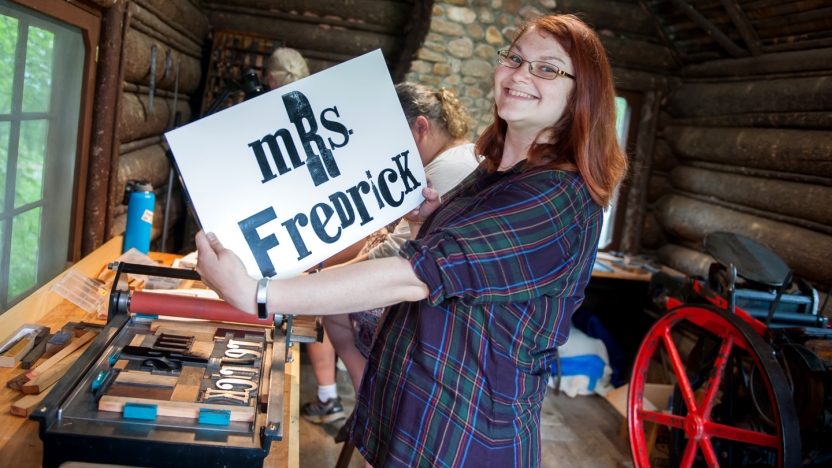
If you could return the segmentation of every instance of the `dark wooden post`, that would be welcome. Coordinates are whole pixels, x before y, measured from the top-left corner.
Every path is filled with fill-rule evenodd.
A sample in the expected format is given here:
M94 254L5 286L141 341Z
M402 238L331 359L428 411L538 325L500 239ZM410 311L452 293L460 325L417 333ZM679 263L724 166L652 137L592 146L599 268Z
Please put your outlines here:
M640 248L642 228L644 223L648 185L660 103L660 91L649 91L644 93L638 130L635 154L631 163L630 174L630 185L627 195L624 229L622 233L619 249L627 253L638 253Z
M126 1L118 0L104 13L102 34L99 44L98 65L89 160L89 169L87 181L82 238L82 256L86 256L101 245L104 241L111 159L115 122L117 121L116 108L117 95L121 92L121 84L119 80L119 67L121 54Z

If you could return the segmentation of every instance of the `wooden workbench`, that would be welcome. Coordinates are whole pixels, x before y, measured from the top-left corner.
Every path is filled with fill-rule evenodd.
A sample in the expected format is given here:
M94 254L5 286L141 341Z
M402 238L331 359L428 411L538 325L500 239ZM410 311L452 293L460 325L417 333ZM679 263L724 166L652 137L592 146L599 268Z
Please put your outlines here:
M23 372L19 365L13 368L0 368L0 455L0 468L8 466L24 468L41 466L43 446L38 434L39 424L26 418L10 415L10 405L24 396L21 392L7 388L4 383ZM0 338L11 333L24 323L37 323L49 326L54 333L69 321L105 323L94 319L93 315L78 307L51 291L52 284L61 278L61 274L20 303L0 316ZM284 440L273 444L263 467L297 468L299 464L299 381L300 359L296 359L286 365L285 395L286 401L284 421ZM103 267L121 254L122 238L116 237L72 267L91 277L97 277ZM149 255L163 265L170 265L176 255L152 253ZM129 459L123 462L129 466Z

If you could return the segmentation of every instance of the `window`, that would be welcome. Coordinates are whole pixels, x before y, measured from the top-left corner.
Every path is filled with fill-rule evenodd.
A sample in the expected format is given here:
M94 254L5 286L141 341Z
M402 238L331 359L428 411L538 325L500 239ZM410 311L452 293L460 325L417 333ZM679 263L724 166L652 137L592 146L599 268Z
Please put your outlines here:
M616 120L616 129L619 145L622 149L622 151L626 151L630 126L631 108L626 98L619 96L615 96ZM599 239L598 247L601 249L609 247L613 240L613 234L616 217L616 209L619 201L620 185L619 184L609 206L604 210L602 230Z
M65 269L68 254L81 99L86 49L80 30L6 1L0 0L0 314Z

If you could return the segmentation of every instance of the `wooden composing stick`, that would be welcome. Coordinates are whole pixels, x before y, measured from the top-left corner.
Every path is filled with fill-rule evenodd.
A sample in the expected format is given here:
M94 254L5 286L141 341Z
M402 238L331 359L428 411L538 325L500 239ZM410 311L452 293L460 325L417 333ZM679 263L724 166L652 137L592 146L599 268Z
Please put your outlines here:
M50 388L39 394L33 394L27 395L17 401L11 405L10 410L12 415L23 417L27 417L32 410L48 395L52 388L51 386Z
M126 385L173 388L177 383L179 377L174 375L170 376L166 375L155 375L142 372L123 371L118 374L115 381L117 384Z
M185 365L180 372L179 378L170 400L193 403L197 400L201 384L204 376L205 368Z
M91 341L97 336L97 332L87 332L87 333L75 340L65 348L26 374L27 378L33 379L50 368L54 366L62 360Z
M19 355L27 353L34 345L35 337L36 335L33 333L16 340L18 341L10 347L1 354L0 353L0 357L7 358L14 358Z
M53 335L47 333L46 335L35 339L35 345L20 361L22 369L29 369L42 357L46 350L47 342ZM48 328L43 330L48 332Z
M99 401L98 410L123 413L125 403L148 404L157 406L157 415L193 419L198 419L200 409L205 409L223 411L230 411L230 421L247 422L254 422L255 408L248 406L239 406L215 404L193 403L174 401L162 401L138 398L120 397L105 395Z
M28 377L26 372L25 372L7 381L6 386L9 388L20 391L22 387L25 383L29 381Z
M28 381L21 387L22 393L33 394L37 394L41 393L50 387L64 375L85 350L79 349L72 354Z

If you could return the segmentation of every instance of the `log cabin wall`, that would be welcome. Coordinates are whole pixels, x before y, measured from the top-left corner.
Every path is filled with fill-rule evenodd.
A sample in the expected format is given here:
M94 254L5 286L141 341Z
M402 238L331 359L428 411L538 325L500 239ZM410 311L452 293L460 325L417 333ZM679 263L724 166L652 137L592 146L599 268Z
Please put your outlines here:
M687 1L706 19L702 22L678 9L672 1L658 0L646 4L658 18L684 64L680 74L681 81L662 103L652 159L640 245L642 252L656 253L662 262L690 274L705 275L712 259L702 252L702 240L709 232L728 231L752 238L774 251L800 276L816 283L825 293L832 284L832 97L831 10L820 2L743 1L723 0L719 2ZM724 35L703 33L708 25Z
M255 34L279 40L283 45L298 50L305 58L312 74L376 49L381 49L395 83L401 81L409 67L411 57L424 39L428 23L432 0L228 0L220 2L202 1L201 5L213 29L226 29Z
M104 13L102 38L99 48L99 60L90 161L90 176L87 186L82 246L82 254L86 255L112 237L125 231L127 206L121 203L126 182L131 179L148 181L153 185L157 200L151 239L157 239L162 231L163 215L167 197L169 168L162 133L173 128L175 112L180 112L182 125L191 120L191 98L201 85L203 45L209 27L206 17L193 0L116 0ZM183 207L178 190L173 190L168 226L175 224L182 215Z
M122 58L122 93L118 103L119 115L116 136L119 145L117 171L111 190L112 215L107 219L111 237L125 232L127 206L121 203L121 195L128 180L147 180L153 185L156 198L155 213L151 239L157 239L161 235L170 168L165 154L168 148L161 134L173 128L175 112L181 113L181 125L191 121L191 96L198 90L202 77L202 48L209 29L207 18L191 0L135 0L127 3ZM169 227L176 223L183 214L183 204L178 190L173 190L168 221ZM151 82L153 87L153 102L151 107Z

